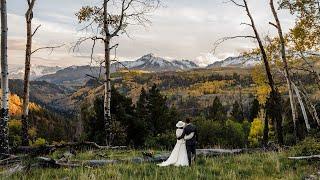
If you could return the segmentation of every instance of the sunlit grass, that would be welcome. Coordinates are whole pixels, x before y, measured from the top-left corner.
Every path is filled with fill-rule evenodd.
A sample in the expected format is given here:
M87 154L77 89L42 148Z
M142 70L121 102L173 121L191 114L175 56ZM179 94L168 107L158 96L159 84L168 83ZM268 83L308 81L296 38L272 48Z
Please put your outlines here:
M288 160L285 152L280 153L262 153L246 154L231 156L223 156L208 158L202 157L198 157L197 162L191 167L159 167L154 163L136 163L126 162L119 164L108 165L100 168L90 168L86 167L70 169L66 168L62 169L32 169L28 174L20 173L6 178L11 179L35 179L39 180L56 179L140 179L162 179L233 179L301 179L311 174L316 174L320 163L310 163L303 161L299 162ZM90 151L88 152L80 153L74 158L78 160L98 159L95 154L100 153L106 153L110 159L127 159L138 156L141 156L141 152L137 151L102 151L96 152Z

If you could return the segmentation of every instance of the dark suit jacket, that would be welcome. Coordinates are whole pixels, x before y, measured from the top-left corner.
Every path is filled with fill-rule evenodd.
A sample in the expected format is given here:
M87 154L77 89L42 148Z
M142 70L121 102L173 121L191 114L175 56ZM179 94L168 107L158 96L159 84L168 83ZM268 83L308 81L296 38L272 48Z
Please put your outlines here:
M195 126L192 124L188 124L184 129L184 130L181 136L178 138L179 140L184 138L186 134L187 135L188 135L194 132L194 136L191 139L187 140L186 141L186 145L189 146L196 145L197 141L197 137L198 137L196 126Z

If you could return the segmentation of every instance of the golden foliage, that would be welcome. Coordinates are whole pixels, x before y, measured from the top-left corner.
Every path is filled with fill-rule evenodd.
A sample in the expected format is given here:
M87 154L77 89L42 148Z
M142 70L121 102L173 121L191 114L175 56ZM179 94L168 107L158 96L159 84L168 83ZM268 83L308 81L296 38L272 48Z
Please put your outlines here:
M255 89L256 93L256 96L258 100L261 105L265 105L268 96L271 91L271 90L268 84L267 85L267 80L262 66L256 66L252 71L252 78L254 82L256 85Z
M257 99L261 105L265 105L269 94L270 94L271 90L271 88L267 85L259 85L261 86L257 86L256 89L256 93Z
M36 138L37 134L37 129L35 127L31 127L28 131L28 136L29 134L30 139L32 139Z
M21 120L17 120L13 119L14 120L10 120L8 123L9 128L12 129L21 129L22 125L22 124Z
M15 94L10 94L9 99L9 112L10 116L20 116L22 113L22 102L20 98L20 97Z
M40 111L41 109L42 108L38 105L34 103L29 103L29 109L33 111Z
M197 83L186 88L182 88L170 89L170 90L165 92L166 95L174 94L178 93L178 92L186 95L195 97L197 96L201 96L207 94L214 94L223 93L225 89L228 85L232 85L233 81L231 80L222 80L220 81L212 81L201 83Z
M43 138L37 138L35 141L30 143L32 145L30 146L37 147L44 146L46 144L46 140Z
M23 102L21 98L18 95L14 94L10 94L9 97L9 115L14 117L21 116L23 112L22 111ZM29 102L29 109L35 111L40 111L42 107L36 104L31 102L30 104ZM1 92L0 94L1 96Z
M261 141L263 137L263 127L264 129L263 121L261 119L257 118L255 118L253 122L252 121L251 126L248 139L249 142L252 147L258 146Z

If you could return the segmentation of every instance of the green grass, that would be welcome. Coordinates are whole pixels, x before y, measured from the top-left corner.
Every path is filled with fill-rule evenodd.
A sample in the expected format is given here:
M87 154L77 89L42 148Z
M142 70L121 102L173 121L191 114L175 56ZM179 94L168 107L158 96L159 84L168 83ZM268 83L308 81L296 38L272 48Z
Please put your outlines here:
M28 174L22 173L16 174L10 177L5 177L8 179L34 179L38 180L59 179L73 179L77 180L88 179L135 179L139 180L146 179L160 180L165 179L230 179L257 179L261 180L266 179L302 179L307 176L318 172L319 163L312 163L305 161L292 161L287 159L287 153L284 152L280 153L264 153L246 154L231 156L222 156L210 158L198 157L196 164L191 167L159 167L153 163L144 163L140 164L128 163L116 164L98 168L86 168L88 167L69 169L65 168L57 169L32 169ZM111 158L125 159L136 156L140 156L141 153L137 151L108 151L106 152L97 152L106 154ZM87 152L85 153L81 153L76 156L77 160L82 159L80 160L90 159L95 157L96 152Z

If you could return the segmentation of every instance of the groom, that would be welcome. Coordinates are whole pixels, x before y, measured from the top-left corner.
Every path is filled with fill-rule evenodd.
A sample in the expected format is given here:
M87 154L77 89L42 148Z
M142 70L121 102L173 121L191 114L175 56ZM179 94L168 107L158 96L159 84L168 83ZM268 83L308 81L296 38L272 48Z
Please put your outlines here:
M193 156L195 160L196 154L196 148L197 140L198 136L196 126L191 123L191 119L190 118L186 118L186 121L187 125L186 125L182 134L178 139L180 139L179 140L184 138L186 141L186 147L188 156L189 164L190 166L191 164L192 158Z

